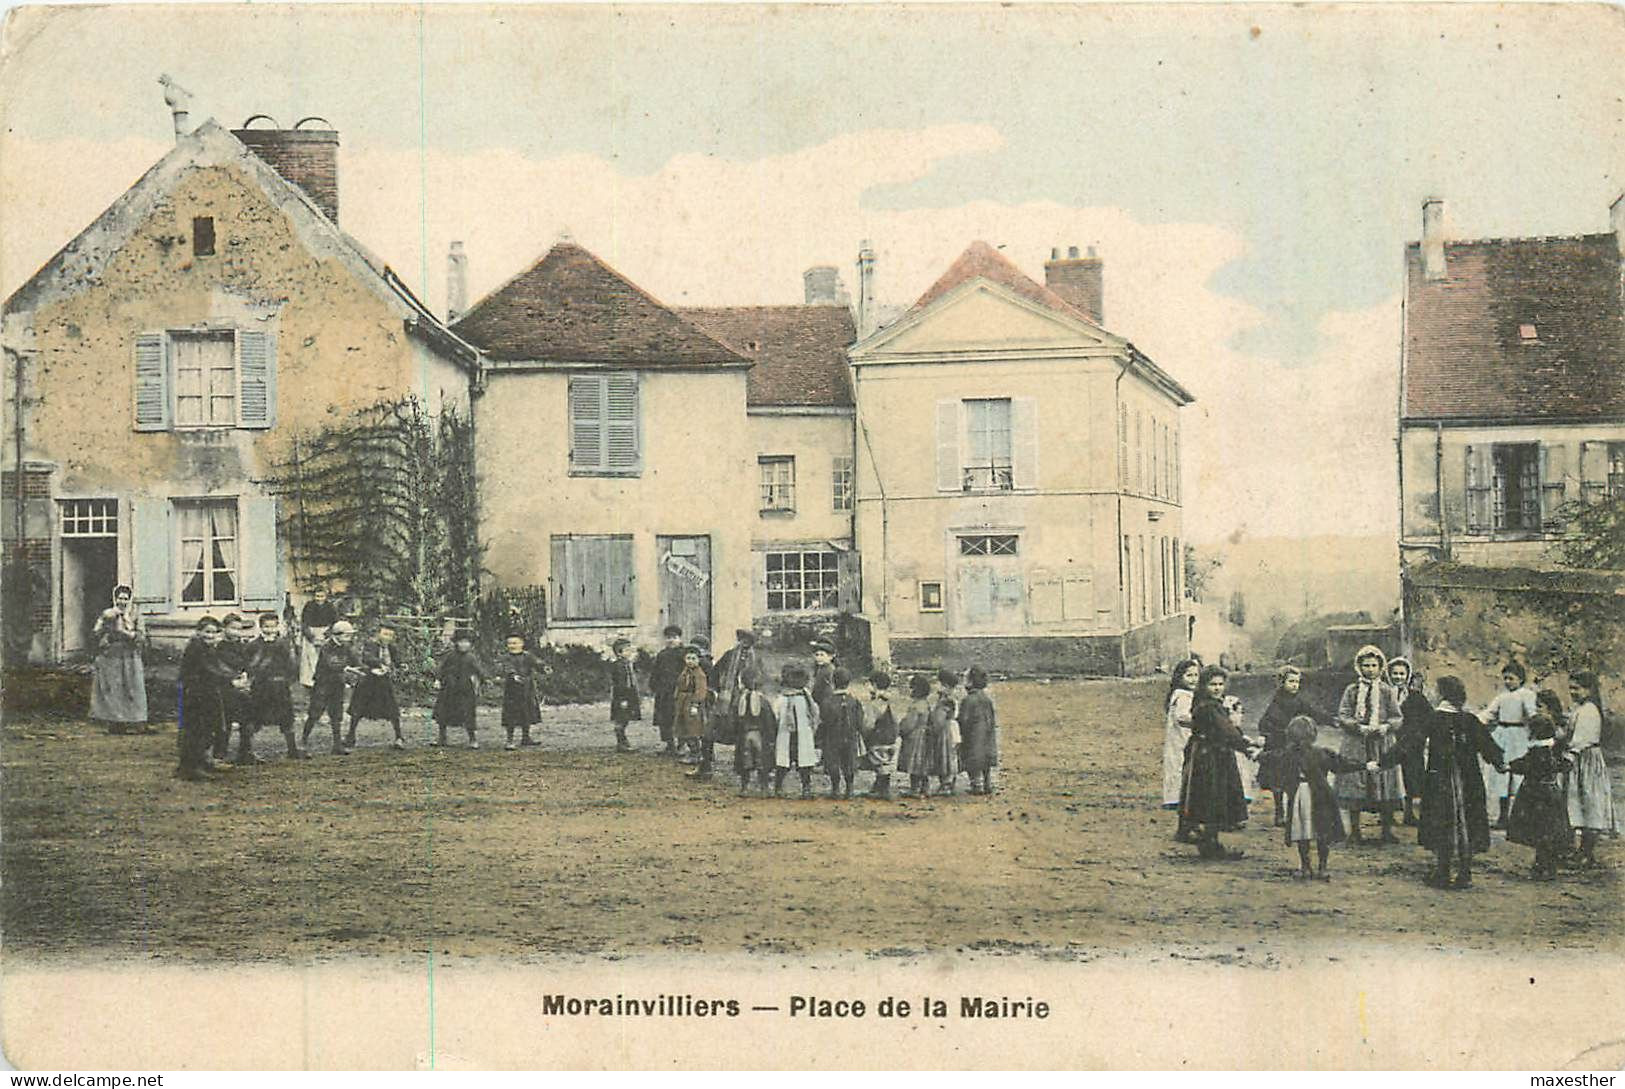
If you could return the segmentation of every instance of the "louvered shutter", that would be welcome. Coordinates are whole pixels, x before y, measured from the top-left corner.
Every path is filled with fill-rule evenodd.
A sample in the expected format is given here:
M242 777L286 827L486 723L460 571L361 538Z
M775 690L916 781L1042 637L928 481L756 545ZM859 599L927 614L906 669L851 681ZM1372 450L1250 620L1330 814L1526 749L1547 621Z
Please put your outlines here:
M238 546L239 563L242 567L242 595L244 609L252 611L272 611L281 606L281 587L275 498L262 496L245 496L240 500L242 523Z
M1012 402L1012 486L1017 489L1033 489L1038 487L1038 464L1039 452L1037 399L1033 398L1015 398Z
M171 426L170 403L166 349L166 337L161 333L139 334L136 339L135 388L135 430L140 431L168 430Z
M170 610L172 585L171 560L172 555L171 504L167 499L156 497L140 497L132 502L133 548L134 569L131 582L135 603L157 607L155 611L166 613Z
M937 461L937 486L939 491L962 491L964 487L960 443L961 434L960 415L960 402L956 400L942 400L937 403L936 426Z
M250 330L240 332L237 339L240 388L240 423L243 428L270 428L274 423L276 393L275 384L276 358L276 339L274 333Z
M604 379L600 376L576 376L569 379L568 394L571 434L570 460L572 469L589 470L602 470L605 464L603 396Z
M1470 535L1487 535L1491 528L1491 495L1492 477L1489 447L1468 445L1465 450L1466 472L1466 532Z
M1581 496L1587 503L1598 502L1606 496L1608 479L1608 443L1603 441L1583 441L1580 446L1579 469L1581 484Z
M608 470L620 472L635 472L640 466L639 420L638 403L638 378L636 374L615 374L605 378L605 463Z
M1564 443L1543 444L1540 448L1540 491L1542 528L1548 530L1555 530L1561 527L1561 510L1566 498L1567 448Z

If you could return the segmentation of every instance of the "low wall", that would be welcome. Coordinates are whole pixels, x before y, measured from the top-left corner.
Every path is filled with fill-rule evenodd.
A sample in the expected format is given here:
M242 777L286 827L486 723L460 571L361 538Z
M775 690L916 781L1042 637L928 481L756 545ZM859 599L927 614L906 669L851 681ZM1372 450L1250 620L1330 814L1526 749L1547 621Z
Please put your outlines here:
M1568 705L1567 683L1570 673L1590 669L1599 673L1610 718L1625 704L1625 573L1478 567L1456 563L1432 563L1406 569L1403 578L1405 640L1417 664L1433 679L1452 672L1465 682L1471 705L1482 706L1500 688L1499 671L1510 658L1524 662L1536 687L1554 688Z

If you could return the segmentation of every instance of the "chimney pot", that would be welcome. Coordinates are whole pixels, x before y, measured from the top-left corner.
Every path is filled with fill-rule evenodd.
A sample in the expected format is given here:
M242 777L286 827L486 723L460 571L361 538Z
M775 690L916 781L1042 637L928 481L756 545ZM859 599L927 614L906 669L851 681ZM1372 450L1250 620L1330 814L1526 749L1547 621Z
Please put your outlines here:
M1079 250L1077 246L1069 246L1067 254L1068 259L1077 259L1079 256Z
M1050 256L1051 260L1059 260L1061 251L1059 247L1052 247Z
M177 143L191 131L189 110L192 94L179 85L167 74L162 74L158 81L164 88L164 97L166 105L171 109L174 133Z
M447 266L447 293L446 310L448 323L455 322L467 311L467 258L462 241L452 241L449 248Z
M1096 258L1097 254L1095 246L1091 245L1087 247L1087 257L1092 258Z
M337 131L330 129L300 128L248 128L248 124L262 115L257 115L231 133L285 179L303 192L334 224L338 222L337 154L339 139ZM306 118L298 124L320 119Z
M878 316L874 290L875 256L870 241L866 239L861 244L857 262L858 282L857 332L860 340L871 334L878 328Z
M1429 281L1440 281L1447 278L1445 247L1445 203L1442 198L1430 197L1423 203L1423 229L1421 243L1421 253L1424 278Z

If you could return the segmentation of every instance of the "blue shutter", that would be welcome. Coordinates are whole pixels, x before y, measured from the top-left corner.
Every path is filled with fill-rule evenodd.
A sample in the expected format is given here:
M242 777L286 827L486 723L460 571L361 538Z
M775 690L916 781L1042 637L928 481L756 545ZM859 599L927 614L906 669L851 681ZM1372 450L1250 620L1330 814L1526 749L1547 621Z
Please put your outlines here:
M169 430L171 423L165 336L161 333L139 334L136 339L135 383L135 430L140 431Z
M133 550L134 566L132 584L135 603L157 606L155 612L164 613L170 611L173 580L171 565L172 556L171 505L166 498L142 496L132 502Z
M606 468L613 471L633 472L639 468L640 455L638 397L638 376L634 374L610 374L605 381L605 436Z
M239 367L241 392L240 405L241 426L248 428L268 428L274 425L276 401L275 373L276 369L276 339L274 333L259 331L243 331L238 334Z
M244 609L250 611L273 611L281 607L282 601L276 513L276 500L272 497L245 495L240 500L239 556L242 569L242 601Z

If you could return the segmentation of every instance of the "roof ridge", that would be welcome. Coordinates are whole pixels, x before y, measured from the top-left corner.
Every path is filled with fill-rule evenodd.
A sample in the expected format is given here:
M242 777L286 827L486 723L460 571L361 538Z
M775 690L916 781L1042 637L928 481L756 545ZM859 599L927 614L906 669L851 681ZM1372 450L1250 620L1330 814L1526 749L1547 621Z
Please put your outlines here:
M1495 236L1465 239L1445 239L1445 246L1502 244L1514 242L1536 242L1575 241L1614 238L1613 232L1585 232L1576 234L1558 234L1519 236ZM1419 240L1411 240L1406 243L1407 248L1418 247L1422 244Z

